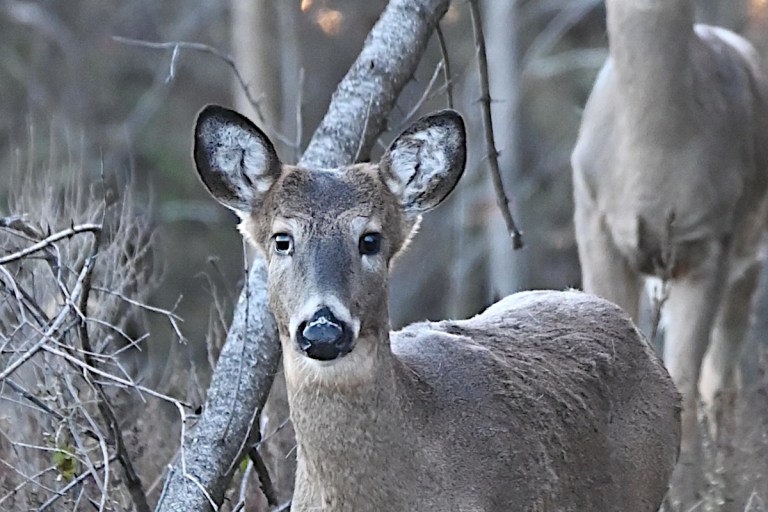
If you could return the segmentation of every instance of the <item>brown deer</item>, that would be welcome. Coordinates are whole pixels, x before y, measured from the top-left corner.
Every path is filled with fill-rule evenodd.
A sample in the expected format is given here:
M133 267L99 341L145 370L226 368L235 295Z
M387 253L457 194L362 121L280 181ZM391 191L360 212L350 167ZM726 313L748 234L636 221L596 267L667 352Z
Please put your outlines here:
M760 249L767 218L768 160L768 80L760 68L756 52L746 40L720 27L695 25L692 0L606 0L610 56L598 77L585 109L577 145L572 154L575 206L575 225L585 289L619 304L636 320L643 281L648 276L662 277L669 282L669 295L664 307L667 320L664 360L683 397L683 452L697 445L697 393L704 402L710 425L719 433L723 415L736 396L736 368L749 317L761 261Z
M554 511L615 510L656 511L665 494L679 446L679 397L663 365L626 314L609 302L580 292L529 292L510 296L470 320L415 324L391 334L387 306L389 269L393 259L406 245L422 213L435 207L450 193L463 173L465 162L464 120L454 111L444 111L421 118L394 141L379 164L363 163L336 169L306 169L281 164L270 140L248 119L224 107L208 106L200 113L196 123L194 157L201 180L216 199L239 214L241 233L260 250L268 265L268 301L279 328L291 416L296 431L298 464L293 511Z

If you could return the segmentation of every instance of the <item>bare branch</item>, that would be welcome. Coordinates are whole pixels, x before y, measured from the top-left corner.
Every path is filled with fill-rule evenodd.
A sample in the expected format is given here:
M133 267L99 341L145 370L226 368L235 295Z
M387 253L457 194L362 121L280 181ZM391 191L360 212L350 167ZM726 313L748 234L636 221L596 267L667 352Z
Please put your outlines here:
M15 215L13 216L0 218L0 228L7 228L21 234L31 240L39 240L45 237L44 233L25 220L23 216Z
M436 82L441 70L444 70L444 61L440 61L436 66L430 79L421 96L405 116L401 122L398 131L401 131L409 126L420 109L430 96L430 94Z
M303 102L305 82L305 70L303 66L299 70L296 104L296 131L294 149L294 160L298 160L301 148L301 144L303 136Z
M41 505L37 512L43 512L51 507L60 498L66 495L72 489L79 485L92 474L89 472L84 472L75 478L64 487L62 489L54 491L54 495ZM108 462L110 463L116 460L118 456L114 455L110 457ZM96 466L97 471L105 466L103 464L100 466Z
M453 90L451 78L451 69L449 56L445 39L443 32L439 23L436 27L436 33L443 60L443 65L442 67L444 79L444 88L447 99L447 108L454 108L453 94Z
M99 396L97 407L105 423L114 442L119 461L124 473L128 490L137 512L150 512L150 508L140 479L127 452L122 432L109 399L103 388L99 383L95 381L94 385ZM102 238L100 230L95 238L91 253L84 264L85 276L83 282L83 289L78 306L78 311L82 316L79 323L79 333L83 350L82 354L85 361L89 366L96 367L97 363L91 355L93 352L86 322L87 316L88 299L90 295L93 272L96 260L100 250ZM105 486L108 481L108 464L105 468ZM102 500L106 499L106 490L102 490ZM103 206L102 215L106 213L106 201ZM88 379L87 370L84 376ZM106 447L104 458L107 458Z
M256 446L254 446L249 449L248 454L260 481L260 486L269 506L278 506L279 504L276 492L268 470Z
M213 55L226 64L231 70L245 94L248 101L258 116L260 124L268 130L269 135L273 136L288 147L292 147L293 141L272 127L267 123L259 102L251 93L247 83L238 68L234 60L231 56L212 46L201 43L180 41L162 42L152 42L116 36L112 36L114 41L128 45L156 49L171 49L173 53L167 82L171 81L175 75L175 67L180 49L187 49Z
M122 378L110 373L89 365L77 358L67 353L52 347L43 345L41 349L49 353L61 358L85 371L93 373L105 378L109 381L123 386L129 389L134 389L154 397L173 404L179 407L183 407L191 409L191 405L163 394L152 389Z
M498 162L498 151L496 147L491 112L491 101L489 89L488 67L484 36L478 3L478 0L469 0L470 9L476 48L481 90L481 96L480 101L485 138L488 154L488 161L492 179L497 198L497 202L511 238L513 249L521 249L523 245L522 234L517 227L511 214L508 197L504 189Z
M12 262L17 261L29 255L44 249L63 239L72 237L80 233L89 232L95 234L101 231L102 227L100 224L80 224L55 233L40 241L22 250L5 256L0 259L0 265L5 265Z
M372 98L370 98L368 102L368 106L366 111L366 115L361 129L359 143L353 159L354 163L358 161L362 153L363 147L365 143L365 137L370 118L370 113Z
M55 341L53 336L64 324L71 311L74 306L73 301L77 301L82 291L82 286L87 274L87 269L85 266L81 271L71 294L71 300L67 303L66 307L62 308L51 324L36 343L10 364L0 374L0 383L12 374L27 361L43 348L48 341Z
M108 461L109 459L107 445L106 441L103 436L100 429L88 412L85 407L77 407L85 417L97 438L99 446L103 456L104 468L104 474L103 481L99 480L97 471L89 457L84 457L84 461L95 482L99 488L101 495L99 510L103 510L105 506L108 495L110 471ZM79 430L73 417L69 416L67 420L70 434L74 440L80 453L88 453L79 434ZM77 404L79 401L79 394L72 384L69 375L64 375L64 382L71 397Z
M41 477L47 473L52 472L57 470L56 465L50 466L43 469L37 473L26 478L14 488L9 490L4 496L0 497L0 506L7 500L11 498L24 487L30 483L37 481ZM88 476L89 472L84 475Z
M651 325L650 340L653 342L657 336L661 321L663 308L669 297L670 286L670 282L675 264L675 248L672 238L672 233L675 217L674 211L670 211L667 216L661 246L661 253L658 260L653 262L654 266L654 274L660 276L661 282L653 291L651 310ZM644 230L644 224L640 223L639 229Z
M3 382L24 398L28 400L45 412L58 420L62 421L64 418L61 414L50 407L36 396L25 389L20 385L9 379L7 379Z

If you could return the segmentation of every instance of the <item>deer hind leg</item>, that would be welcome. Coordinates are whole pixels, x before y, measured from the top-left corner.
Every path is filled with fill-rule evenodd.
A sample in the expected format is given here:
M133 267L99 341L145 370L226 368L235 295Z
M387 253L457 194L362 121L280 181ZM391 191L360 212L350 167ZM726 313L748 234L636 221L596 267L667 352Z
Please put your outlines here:
M615 246L602 216L586 209L577 207L575 217L575 225L584 291L601 297L611 301L623 308L636 323L638 319L638 310L642 283L641 276L631 268L627 261Z
M664 361L683 398L681 451L685 454L695 453L698 444L697 399L697 389L702 361L709 344L711 331L723 291L725 271L725 249L718 244L710 246L709 257L704 265L687 275L671 282L669 296L665 305L668 320L665 338Z
M703 361L699 383L699 392L704 405L707 419L715 440L722 432L723 421L734 404L738 390L737 379L738 363L744 338L748 329L754 296L757 286L761 265L760 261L753 261L728 284L712 332L712 341Z

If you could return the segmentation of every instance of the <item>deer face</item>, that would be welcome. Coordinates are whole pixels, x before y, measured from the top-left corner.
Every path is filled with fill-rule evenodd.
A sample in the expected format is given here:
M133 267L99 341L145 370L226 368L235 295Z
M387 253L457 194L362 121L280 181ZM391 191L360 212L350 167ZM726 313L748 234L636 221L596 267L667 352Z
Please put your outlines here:
M389 267L394 257L405 245L421 213L435 207L451 192L463 172L465 161L465 133L460 115L448 110L422 118L395 140L378 165L358 164L337 169L313 170L281 165L271 142L258 128L241 115L221 107L208 106L200 114L196 123L194 157L200 177L213 196L240 216L243 235L259 249L268 262L269 304L279 326L287 369L295 363L320 371L341 365L365 373L388 338L387 287Z

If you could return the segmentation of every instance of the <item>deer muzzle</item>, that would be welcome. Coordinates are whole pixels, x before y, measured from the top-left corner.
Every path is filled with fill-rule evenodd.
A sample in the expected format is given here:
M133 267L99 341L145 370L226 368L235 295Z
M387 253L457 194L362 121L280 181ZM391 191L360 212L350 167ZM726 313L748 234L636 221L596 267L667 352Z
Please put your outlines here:
M297 345L301 352L311 359L326 361L334 360L351 352L354 342L351 328L342 321L338 319L328 307L323 307L314 314L310 320L300 324L297 333Z

